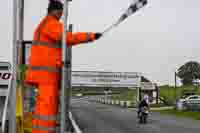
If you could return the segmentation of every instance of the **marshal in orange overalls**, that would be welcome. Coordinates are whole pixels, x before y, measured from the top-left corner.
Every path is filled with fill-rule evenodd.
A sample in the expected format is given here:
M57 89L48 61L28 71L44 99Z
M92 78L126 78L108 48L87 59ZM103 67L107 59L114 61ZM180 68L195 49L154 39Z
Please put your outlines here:
M61 42L63 27L62 23L53 16L47 15L41 22L36 29L34 35L34 40L31 49L31 54L29 60L30 64L26 73L26 78L25 82L33 85L37 85L38 89L38 94L36 102L35 109L33 116L33 120L32 122L33 128L32 133L55 133L56 121L56 116L58 112L59 87L60 79L60 75L59 71L62 65L61 60ZM76 33L68 32L66 40L68 45L72 45L73 46L81 43L90 42L95 40L95 33L78 32Z

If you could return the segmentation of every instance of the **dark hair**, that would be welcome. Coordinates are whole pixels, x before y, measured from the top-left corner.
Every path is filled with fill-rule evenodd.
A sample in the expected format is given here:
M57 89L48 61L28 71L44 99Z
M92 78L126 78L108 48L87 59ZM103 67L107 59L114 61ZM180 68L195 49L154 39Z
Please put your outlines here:
M61 2L57 0L49 0L48 9L47 8L48 12L49 13L54 10L63 10L63 6L62 2Z

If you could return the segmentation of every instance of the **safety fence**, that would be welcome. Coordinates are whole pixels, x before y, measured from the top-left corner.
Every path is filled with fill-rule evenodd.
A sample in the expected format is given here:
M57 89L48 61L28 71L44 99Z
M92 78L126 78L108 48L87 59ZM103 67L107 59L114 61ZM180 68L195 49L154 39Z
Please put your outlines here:
M91 98L90 100L94 102L96 102L104 104L113 105L127 108L132 107L136 106L135 105L135 103L131 101L126 101L118 100L114 100L106 98Z

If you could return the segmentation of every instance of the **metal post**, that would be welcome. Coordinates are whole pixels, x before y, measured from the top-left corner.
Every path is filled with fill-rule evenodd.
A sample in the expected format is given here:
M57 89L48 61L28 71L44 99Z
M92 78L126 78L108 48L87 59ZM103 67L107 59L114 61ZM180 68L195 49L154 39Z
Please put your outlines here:
M23 59L21 52L21 45L18 43L22 43L23 39L24 20L24 0L13 0L13 49L12 51L13 55L12 68L12 72L13 76L11 84L12 90L11 88L10 104L10 108L9 123L10 127L9 129L9 133L16 133L16 97L17 81L17 77L18 65L22 63L22 57Z
M175 86L174 85L175 89L175 100L177 100L177 82L176 77L177 79L176 74L177 76L176 71L174 74Z
M157 96L156 94L156 104L160 103L159 102L159 88L157 84L155 84Z
M66 125L67 127L66 126L67 129L65 130L70 131L71 128L69 116L70 104L71 94L72 90L71 81L71 73L72 69L71 71L72 63L72 47L70 46L68 46L66 50L67 50L66 55L67 68L65 69L67 69L66 82L66 101L65 99L66 105L65 103L66 107L66 111L65 113L67 118L66 119L67 123ZM69 25L69 30L67 31L72 32L72 24Z
M139 78L139 86L137 88L137 102L139 102L141 98L141 92L142 82L142 78L141 80L142 76L141 74L138 74Z
M61 101L60 99L61 105L61 110L60 129L60 133L64 133L66 130L66 106L65 104L66 100L65 102L66 89L67 85L66 87L66 82L70 83L70 81L67 81L67 72L68 62L66 62L66 54L67 48L66 35L68 34L66 34L68 26L67 28L68 21L67 23L68 19L68 0L64 0L64 23L62 39L62 64L63 62L62 72L61 87L62 87L61 90Z
M19 12L18 16L19 14L18 18L19 16L18 20L19 18L18 23L18 28L19 26L18 32L20 45L18 45L18 64L23 64L25 63L24 56L25 52L24 54L24 49L22 48L26 45L23 45L22 41L23 42L24 27L24 0L19 0Z
M70 105L71 91L72 91L71 88L72 90L71 80L72 66L72 47L70 46L67 47L66 57L66 61L68 65L67 66L67 95L66 99L67 97L66 102L66 109L67 113L68 113L69 113ZM72 26L74 25L70 24L69 27L69 32L72 32L72 28L74 28ZM70 115L68 114L67 114L67 116Z
M22 62L22 64L26 64L26 45L24 44L23 43L21 48L22 52L21 50L22 58L21 64Z
M17 33L18 28L17 30L18 13L18 9L19 1L15 0L13 0L13 47L12 52L13 56L12 63L12 74L13 74L11 85L12 83L11 96L13 100L10 100L10 108L9 123L10 127L9 129L9 133L16 133L16 99L15 101L16 97L16 90L17 84L16 80L17 76L17 44L18 46L17 41L18 37L17 36L18 31Z

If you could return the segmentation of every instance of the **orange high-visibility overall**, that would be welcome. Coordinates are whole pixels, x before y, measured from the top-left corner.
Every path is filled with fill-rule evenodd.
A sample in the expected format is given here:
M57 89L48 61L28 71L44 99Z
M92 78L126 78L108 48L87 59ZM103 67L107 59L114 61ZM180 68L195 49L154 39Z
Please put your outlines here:
M26 77L25 82L28 84L37 85L38 89L38 95L36 101L35 109L33 115L32 125L33 125L32 133L55 133L56 125L56 118L58 111L59 88L60 78L60 69L62 65L61 60L61 44L63 28L63 24L58 21L57 19L52 16L48 15L41 22L35 30L33 43L31 49L31 54L29 60L29 65L28 69L26 73ZM75 33L67 32L67 36L66 38L67 44L73 46L77 44L89 42L95 40L95 33L79 32Z

